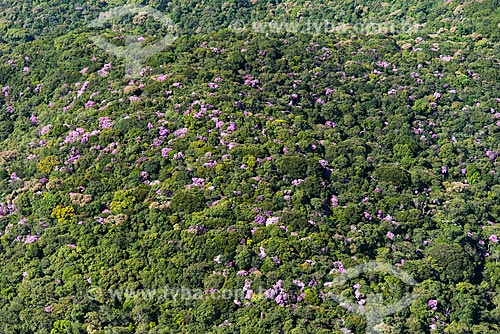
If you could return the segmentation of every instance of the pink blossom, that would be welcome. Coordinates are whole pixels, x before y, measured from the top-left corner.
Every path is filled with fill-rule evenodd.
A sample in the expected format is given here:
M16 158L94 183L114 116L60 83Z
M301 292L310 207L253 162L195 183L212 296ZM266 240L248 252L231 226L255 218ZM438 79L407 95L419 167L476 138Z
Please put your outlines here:
M107 115L106 117L102 117L98 119L99 123L99 126L103 129L108 129L113 127L114 123L114 121L113 123Z
M175 159L173 160L178 160L184 157L184 153L182 152L177 152L179 153L175 153L173 157Z
M24 243L27 244L35 242L38 240L38 236L34 235L27 235L25 240Z
M95 102L93 101L89 101L85 103L85 109L88 109L94 106L95 104Z
M431 309L435 311L436 310L437 310L438 301L436 300L432 300L432 299L428 301L428 305Z
M266 219L260 215L258 215L254 217L254 222L258 224L264 224L266 221Z
M271 217L267 218L266 222L266 226L272 225L278 223L279 219L279 217Z
M176 138L183 138L188 131L188 129L186 128L182 128L177 130L173 133L175 137Z
M135 102L140 100L140 98L136 96L130 96L129 99L130 102Z
M108 77L109 73L108 71L111 67L112 63L111 62L104 65L103 68L98 71L98 75L100 75L102 77Z
M168 75L167 74L164 74L160 75L155 78L152 79L159 82L162 82L168 78Z
M170 148L164 148L161 150L161 154L164 158L168 158L168 153L173 150Z
M337 196L333 195L332 194L331 201L332 208L334 208L338 207L339 204Z
M254 292L254 291L250 289L246 291L246 295L245 295L244 299L248 299L247 300L251 299L252 296Z
M228 127L226 131L231 132L235 131L236 130L236 126L234 122L230 122Z
M335 272L338 273L346 273L347 271L344 266L342 262L338 261L337 261L332 264L335 266L332 270L331 270L329 274L331 274Z
M389 63L385 61L379 61L375 64L380 67L387 68L389 67L390 63Z
M497 158L498 154L498 153L494 151L490 151L488 149L485 153L489 159L490 158L491 160L495 160Z
M205 188L205 179L203 178L192 178L192 186Z

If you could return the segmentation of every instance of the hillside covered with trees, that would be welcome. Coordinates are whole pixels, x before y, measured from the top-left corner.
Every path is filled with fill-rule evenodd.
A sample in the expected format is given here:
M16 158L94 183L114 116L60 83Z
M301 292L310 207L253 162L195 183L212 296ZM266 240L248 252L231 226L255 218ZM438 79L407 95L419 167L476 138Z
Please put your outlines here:
M34 333L58 334L109 333L366 333L366 318L331 299L332 294L344 296L363 306L371 293L381 294L388 305L411 291L419 296L408 307L386 317L379 333L498 333L500 312L500 178L499 1L294 1L138 1L163 12L174 21L177 40L146 60L137 80L125 77L125 61L99 49L91 39L99 32L118 45L130 31L150 42L162 35L164 29L150 18L129 20L128 31L107 27L98 31L89 27L89 22L124 1L0 1L0 333ZM331 283L349 268L372 261L394 265L418 281L414 287L383 273L362 275L341 286ZM329 22L343 28L333 32L255 30L257 22ZM240 291L229 298L222 293Z

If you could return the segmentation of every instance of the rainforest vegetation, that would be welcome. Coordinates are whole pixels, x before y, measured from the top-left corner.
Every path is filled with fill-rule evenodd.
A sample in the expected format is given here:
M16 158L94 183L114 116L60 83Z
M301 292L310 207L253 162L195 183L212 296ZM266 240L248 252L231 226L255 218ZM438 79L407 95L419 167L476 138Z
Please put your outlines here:
M6 334L202 333L289 334L366 333L366 318L330 298L340 294L363 307L371 293L381 294L388 305L410 292L418 295L409 306L385 317L379 333L500 333L500 224L500 126L499 1L337 1L157 0L133 2L160 10L175 23L173 44L144 60L139 78L125 77L126 61L97 47L91 38L99 33L119 46L128 34L141 36L146 44L160 38L167 28L148 16L125 16L98 30L88 24L110 8L124 5L126 1L26 1L0 0L0 332ZM331 283L350 268L373 261L390 264L416 279L413 287L383 272L361 275L340 286ZM341 27L334 31L285 28L312 23ZM177 298L171 291L188 292L192 295ZM224 299L219 293L241 291ZM281 22L280 30L268 22Z

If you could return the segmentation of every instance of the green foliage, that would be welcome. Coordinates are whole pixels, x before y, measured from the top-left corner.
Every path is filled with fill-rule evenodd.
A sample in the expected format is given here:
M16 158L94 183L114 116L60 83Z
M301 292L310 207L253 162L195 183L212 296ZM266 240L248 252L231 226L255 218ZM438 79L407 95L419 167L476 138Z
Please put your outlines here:
M58 320L54 322L54 326L52 330L51 329L50 334L78 334L83 333L82 329L81 328L77 323L67 320Z
M205 206L204 199L203 195L199 191L187 190L182 190L175 193L172 199L171 203L171 207L174 212L188 213L188 214L199 211L203 210Z
M467 253L457 244L435 243L437 244L431 246L427 251L427 255L431 258L436 261L436 266L437 274L450 281L451 282L460 282L464 280L471 279L473 276L474 268Z
M280 157L277 163L278 168L279 172L288 177L294 179L305 178L307 169L307 160L299 156L283 155L285 156Z
M133 195L137 193L131 190L119 190L113 194L113 198L110 204L110 208L111 212L116 213L130 213L133 208L137 198Z
M75 216L75 212L74 208L70 206L66 207L60 206L62 205L58 205L52 210L51 217L57 219L58 222L62 223L70 220Z
M381 293L389 303L414 290L420 295L409 307L384 318L383 330L388 333L500 333L500 284L498 231L499 205L498 135L499 7L495 1L470 2L408 1L404 2L350 1L151 1L147 4L167 13L174 21L178 40L142 62L142 75L134 80L124 77L126 62L99 49L90 38L99 33L121 46L132 33L151 45L166 32L158 22L141 14L118 17L101 31L87 26L100 12L122 5L124 1L48 2L3 0L0 4L0 299L0 333L366 333L366 318L343 308L326 295L331 289L362 305L369 293ZM342 287L328 285L342 270L374 260L396 265L420 283L412 288L390 275L364 273ZM335 32L312 32L314 20L345 28ZM184 298L169 293L184 289L199 289L199 298ZM236 290L239 294L217 299L211 295ZM239 31L228 28L238 20L247 27ZM284 27L256 26L270 22Z
M405 188L411 185L411 181L410 174L405 170L397 166L383 166L376 169L374 174L382 181L389 182L401 188Z

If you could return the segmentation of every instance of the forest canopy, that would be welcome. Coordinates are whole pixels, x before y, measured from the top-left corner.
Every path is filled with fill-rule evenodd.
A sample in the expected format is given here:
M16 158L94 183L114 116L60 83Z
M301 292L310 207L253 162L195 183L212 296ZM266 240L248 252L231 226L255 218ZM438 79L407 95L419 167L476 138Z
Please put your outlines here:
M373 293L383 296L387 306L411 292L417 296L408 307L382 318L381 333L499 333L500 302L499 187L500 116L499 11L498 1L283 1L138 1L166 14L175 24L176 41L142 61L139 78L126 77L127 61L99 48L92 37L99 33L117 45L127 45L126 34L152 44L167 30L151 18L132 16L95 30L87 25L101 13L125 3L121 1L0 1L0 333L365 333L368 319L333 300L332 295L342 295L363 308ZM332 283L350 268L372 262L384 263L404 271L418 283L413 287L394 276L369 272L339 286ZM335 31L292 30L313 21L342 28Z

